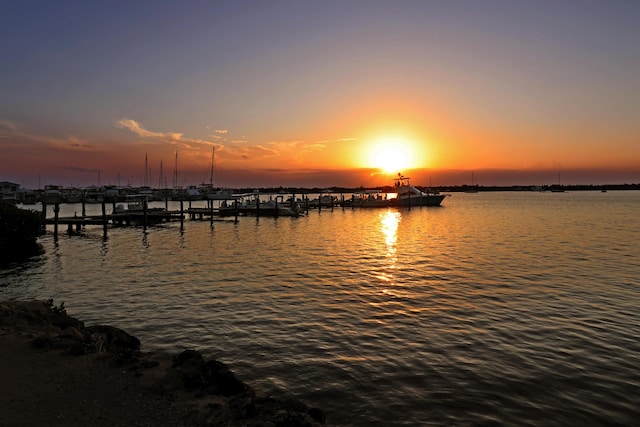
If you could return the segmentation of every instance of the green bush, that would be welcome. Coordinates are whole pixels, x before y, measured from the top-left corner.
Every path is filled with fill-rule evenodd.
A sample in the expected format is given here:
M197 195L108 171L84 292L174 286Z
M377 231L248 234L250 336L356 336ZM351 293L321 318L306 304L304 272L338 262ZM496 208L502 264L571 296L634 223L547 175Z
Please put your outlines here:
M41 252L41 248L37 243L37 238L41 233L41 218L38 212L20 209L10 204L0 203L0 263L3 263L25 259Z

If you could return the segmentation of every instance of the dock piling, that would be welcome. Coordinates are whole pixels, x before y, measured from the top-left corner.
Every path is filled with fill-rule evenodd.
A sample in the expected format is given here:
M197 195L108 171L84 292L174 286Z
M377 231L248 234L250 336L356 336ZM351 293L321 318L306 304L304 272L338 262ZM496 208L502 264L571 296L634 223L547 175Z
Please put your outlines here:
M54 240L57 240L58 236L58 228L59 212L60 208L58 203L57 202L54 206Z
M183 200L180 200L180 228L183 229L184 227L184 211Z
M107 221L106 210L106 206L104 201L103 200L101 204L102 210L102 216L103 232L103 236L106 240L107 236Z

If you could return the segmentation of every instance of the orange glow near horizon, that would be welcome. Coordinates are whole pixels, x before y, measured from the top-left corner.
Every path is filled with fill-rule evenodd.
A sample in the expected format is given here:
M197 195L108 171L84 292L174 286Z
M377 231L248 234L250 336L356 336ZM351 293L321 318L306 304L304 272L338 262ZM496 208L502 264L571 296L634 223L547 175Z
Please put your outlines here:
M410 139L403 136L384 136L375 139L363 149L367 152L363 159L366 163L360 166L377 168L386 174L394 174L412 169L425 167L424 161L423 148Z

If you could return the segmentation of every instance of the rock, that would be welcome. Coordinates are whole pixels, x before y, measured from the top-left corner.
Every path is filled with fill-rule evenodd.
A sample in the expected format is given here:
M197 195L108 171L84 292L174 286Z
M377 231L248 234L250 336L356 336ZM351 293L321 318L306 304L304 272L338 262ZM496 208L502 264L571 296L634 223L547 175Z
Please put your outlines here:
M177 376L182 380L183 386L189 390L211 395L234 396L243 393L252 392L250 388L237 378L233 372L229 370L225 364L216 360L205 361L201 354L194 350L186 350L174 357L172 368Z
M116 353L128 351L133 351L135 352L140 350L140 343L139 339L118 328L105 325L97 325L84 328L83 335L92 342L97 352L107 352Z
M211 394L220 394L224 396L234 396L249 391L248 387L241 381L237 378L233 372L229 370L225 364L216 360L210 360L205 363L205 381Z
M201 354L194 350L186 350L175 356L173 360L171 376L179 378L180 381L186 389L191 391L196 390L201 390L205 385L205 381L204 377L205 373L205 365L204 360Z

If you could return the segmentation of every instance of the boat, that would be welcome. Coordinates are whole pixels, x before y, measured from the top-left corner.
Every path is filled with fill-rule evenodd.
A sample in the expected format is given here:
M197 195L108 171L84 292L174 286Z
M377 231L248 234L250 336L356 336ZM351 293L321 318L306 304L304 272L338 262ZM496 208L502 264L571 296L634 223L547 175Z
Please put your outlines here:
M565 190L561 183L560 178L560 172L558 175L558 184L556 185L552 185L550 191L554 193L561 193L565 192Z
M149 203L154 199L150 188L146 187L141 187L139 193L125 196L126 207L121 203L117 204L115 207L114 213L129 213L136 212L140 213L145 211L146 208L147 213L152 212L163 212L167 209L160 207L149 207Z
M391 200L391 205L400 207L421 206L440 206L442 202L448 195L446 194L442 194L438 191L430 191L424 192L411 185L410 178L404 176L399 173L397 178L394 179L395 186L397 197Z
M62 203L63 200L61 192L61 187L57 185L46 185L44 189L43 203L48 204L57 204Z
M380 190L365 190L358 193L353 194L351 199L349 202L349 206L361 208L383 208L391 206L391 199L388 198L387 195Z
M466 193L478 193L478 186L476 183L475 185L474 174L472 171L471 176L471 186L466 189L465 192Z
M190 201L201 200L203 199L203 194L200 190L199 188L194 185L189 185L191 186L188 186L185 192L186 196L186 199Z
M230 200L233 198L231 189L221 188L215 188L213 183L214 183L215 155L215 147L212 147L212 153L210 167L210 174L209 183L203 183L198 187L200 192L205 200Z
M297 217L303 215L303 211L298 203L290 200L284 202L284 195L279 195L266 201L260 200L260 192L251 192L253 193L232 194L233 201L223 200L220 206L219 211L221 216L231 216L237 214L249 216L272 216L277 217L282 216Z
M337 197L333 195L331 190L325 188L318 198L308 200L304 201L309 208L313 208L334 207L339 205L339 201Z

